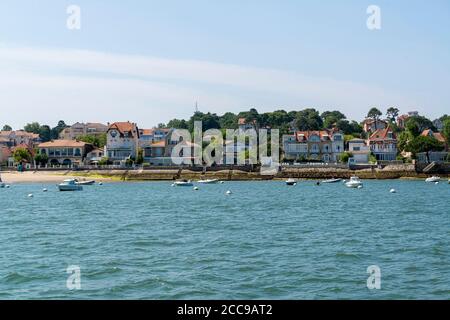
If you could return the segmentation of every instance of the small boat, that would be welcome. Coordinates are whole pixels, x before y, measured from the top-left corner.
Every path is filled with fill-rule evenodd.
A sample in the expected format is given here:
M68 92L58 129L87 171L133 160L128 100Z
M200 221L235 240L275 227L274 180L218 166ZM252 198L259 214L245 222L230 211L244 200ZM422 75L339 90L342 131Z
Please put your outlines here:
M5 187L5 183L2 182L1 175L0 178L0 188L4 188Z
M207 184L212 184L219 183L219 180L217 179L207 179L203 180L199 180L198 183Z
M297 184L297 181L295 179L291 178L290 177L287 181L286 179L286 184L289 186L293 186Z
M95 184L95 180L84 181L80 181L76 180L76 184L79 185L93 185Z
M356 176L352 176L349 181L345 183L346 186L350 188L357 188L362 187L363 184L361 180Z
M329 179L321 181L321 183L336 183L342 181L342 179L338 178L334 179L333 177L333 179Z
M177 180L179 181L175 181L174 184L176 186L193 186L193 182L192 184L191 180Z
M438 176L433 176L428 178L424 181L427 182L438 182L440 181L440 177Z
M68 180L64 180L63 183L62 183L58 185L59 191L79 191L83 190L83 187L77 184L75 179L66 179Z

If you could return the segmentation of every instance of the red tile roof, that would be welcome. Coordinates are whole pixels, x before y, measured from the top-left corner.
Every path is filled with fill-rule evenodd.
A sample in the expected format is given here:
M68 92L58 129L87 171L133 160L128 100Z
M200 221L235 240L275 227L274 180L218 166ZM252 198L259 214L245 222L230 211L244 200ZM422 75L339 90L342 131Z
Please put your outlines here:
M386 128L377 130L369 137L369 141L375 141L390 140L394 140L396 139L396 135L390 126L389 124ZM388 137L388 133L392 133L392 138L390 138Z
M447 142L446 141L444 137L440 132L436 132L436 133L431 130L432 129L426 129L428 130L424 130L421 134L423 136L431 136L435 138L439 141L443 143Z
M41 148L61 147L70 148L77 148L81 147L82 148L89 144L86 143L81 141L71 140L53 140L55 141L51 141L39 144L38 147Z
M135 123L127 122L115 122L109 126L108 130L115 129L119 131L121 133L129 132L133 133L133 131L138 131Z

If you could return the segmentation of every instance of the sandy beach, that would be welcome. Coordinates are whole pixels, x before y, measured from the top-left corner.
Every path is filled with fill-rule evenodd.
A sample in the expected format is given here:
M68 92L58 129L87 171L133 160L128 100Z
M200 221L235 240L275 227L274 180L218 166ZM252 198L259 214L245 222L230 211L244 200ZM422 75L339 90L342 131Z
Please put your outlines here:
M36 172L38 171L15 172L9 171L5 171L0 173L2 181L5 183L50 183L61 182L65 179L77 179L81 181L86 180L107 181L112 180L108 178L94 178L86 176L75 175L70 171L54 172L42 171Z

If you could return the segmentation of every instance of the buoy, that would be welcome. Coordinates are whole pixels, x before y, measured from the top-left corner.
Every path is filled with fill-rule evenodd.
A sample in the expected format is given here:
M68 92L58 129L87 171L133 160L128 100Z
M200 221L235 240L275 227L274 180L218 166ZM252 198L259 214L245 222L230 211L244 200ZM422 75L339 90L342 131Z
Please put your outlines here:
M390 192L391 193L396 193L396 190L395 189L391 189Z
M99 182L100 187L102 185L104 184L101 182Z
M34 195L32 194L28 194L29 199L30 198L34 197Z
M343 180L343 183L346 183L346 180Z
M361 189L364 187L362 186L361 185L356 188Z
M175 187L175 184L171 184L172 187Z
M227 195L231 195L233 193L229 190L227 191L226 192Z
M10 188L10 185L6 185L5 188Z
M220 181L220 184L224 184L224 181Z
M438 185L439 184L438 180L436 183L435 181L435 185Z
M296 186L298 184L296 182L292 185Z
M45 189L44 187L43 192L47 192L48 191L46 187Z
M193 190L199 190L199 188L198 187L194 187Z

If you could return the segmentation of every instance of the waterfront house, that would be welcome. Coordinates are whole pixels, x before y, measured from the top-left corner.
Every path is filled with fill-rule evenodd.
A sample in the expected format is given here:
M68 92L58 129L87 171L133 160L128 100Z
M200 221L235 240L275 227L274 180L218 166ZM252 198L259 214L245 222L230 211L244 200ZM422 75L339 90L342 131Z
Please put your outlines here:
M384 129L388 126L388 122L383 120L378 119L376 120L368 118L363 121L363 128L364 132L368 133L372 133L380 129Z
M54 166L64 165L65 166L80 165L84 164L87 154L93 150L93 145L81 141L73 140L54 140L39 144L38 147L40 154L46 154L48 157L48 161L49 165Z
M446 148L446 149L448 148L446 139L445 138L442 134L441 132L432 132L434 131L430 129L426 129L420 134L423 136L427 136L435 138L437 140L443 144Z
M344 136L342 132L333 128L332 130L312 131L298 131L291 135L283 135L282 142L285 160L297 160L306 159L327 162L335 162L339 161L341 155L344 150Z
M396 134L389 124L385 129L379 129L372 133L368 140L367 144L377 160L384 161L392 161L396 160L397 152L397 143Z
M416 111L411 111L406 114L401 115L397 117L397 125L400 129L404 129L406 127L406 123L410 117L418 116L420 114Z
M107 133L107 142L105 148L105 153L109 160L117 164L121 164L125 160L132 158L136 159L138 153L140 133L136 123L126 122L116 122L108 126Z
M348 141L348 152L352 154L352 156L349 160L350 163L369 163L370 149L365 140L356 138L355 138Z
M81 123L77 122L71 126L63 129L59 134L59 138L63 140L73 140L81 136L86 135L92 135L97 136L106 133L108 129L108 126L100 123Z
M245 131L251 129L257 130L257 121L255 120L249 122L244 118L239 118L238 121L238 130L242 132L243 131Z
M21 130L14 131L0 131L0 144L11 148L12 147L20 145L26 145L30 148L34 148L38 144L41 142L39 134L32 133Z
M91 165L93 164L97 164L101 161L104 156L104 149L96 148L87 153L86 158L86 163Z

